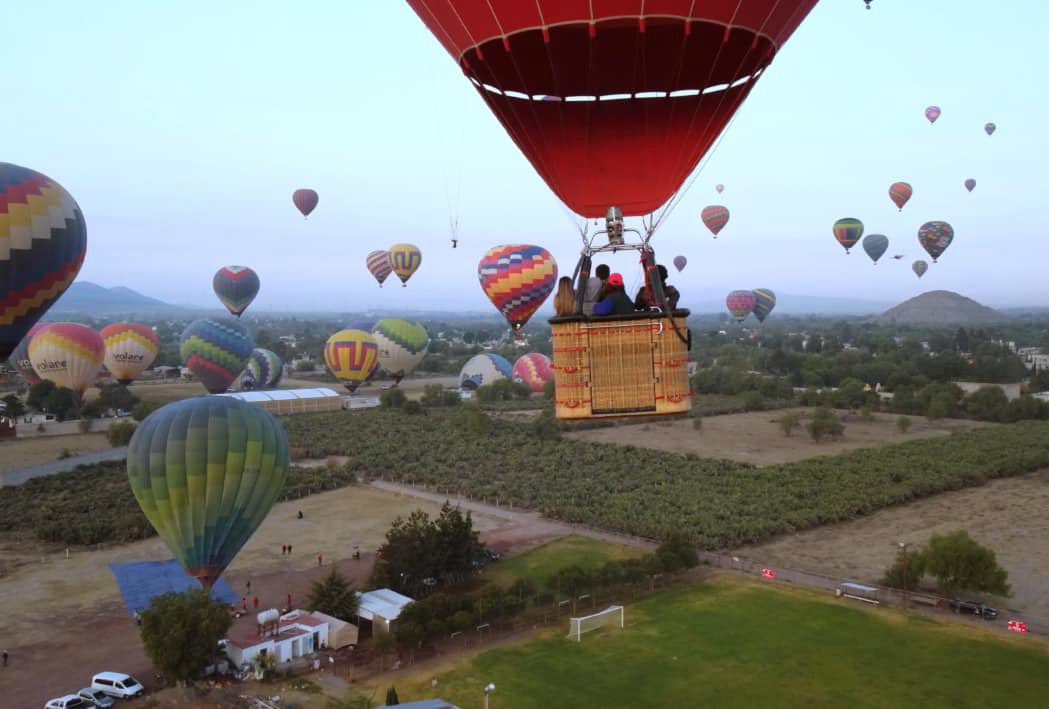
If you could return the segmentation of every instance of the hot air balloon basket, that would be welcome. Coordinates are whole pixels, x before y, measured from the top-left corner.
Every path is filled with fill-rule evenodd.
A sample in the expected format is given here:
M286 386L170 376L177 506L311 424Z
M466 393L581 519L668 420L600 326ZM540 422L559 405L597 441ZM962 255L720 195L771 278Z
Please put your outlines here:
M555 402L557 419L569 421L600 418L677 415L686 414L691 410L691 393L688 375L688 339L685 318L678 312L674 318L642 314L591 319L577 316L552 318L551 323L553 339L553 367L557 392Z

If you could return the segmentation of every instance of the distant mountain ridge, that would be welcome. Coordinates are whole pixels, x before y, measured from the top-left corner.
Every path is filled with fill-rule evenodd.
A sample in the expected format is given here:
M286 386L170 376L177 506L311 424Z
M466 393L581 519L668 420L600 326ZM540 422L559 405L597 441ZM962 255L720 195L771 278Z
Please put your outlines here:
M999 322L1008 318L1004 314L957 293L944 290L936 290L926 292L901 303L885 312L873 320L883 324L960 325L972 325Z
M73 283L52 307L48 313L76 313L95 314L118 313L150 313L177 309L177 307L122 286L107 288L85 281L78 281Z

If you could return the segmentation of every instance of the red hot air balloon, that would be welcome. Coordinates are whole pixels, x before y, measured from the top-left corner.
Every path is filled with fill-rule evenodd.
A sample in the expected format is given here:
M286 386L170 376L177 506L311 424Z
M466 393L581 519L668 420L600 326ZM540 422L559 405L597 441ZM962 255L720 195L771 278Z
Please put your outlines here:
M627 217L651 213L669 200L718 137L773 58L818 0L648 0L529 0L408 0L409 5L448 51L546 183L571 210L586 217L603 217L609 205L617 205Z
M319 201L318 193L312 189L296 189L292 195L292 199L295 206L305 218L315 209Z
M726 307L738 323L742 323L746 316L752 312L757 304L757 297L753 291L747 290L736 290L729 293L726 298Z
M899 209L901 211L911 197L913 193L911 185L905 182L894 182L889 189L889 194L890 198Z
M930 123L935 123L941 114L941 109L937 106L930 106L925 109L925 116Z
M718 205L712 205L703 209L701 215L702 220L707 227L714 235L715 240L722 229L727 225L730 215L729 211L726 207Z

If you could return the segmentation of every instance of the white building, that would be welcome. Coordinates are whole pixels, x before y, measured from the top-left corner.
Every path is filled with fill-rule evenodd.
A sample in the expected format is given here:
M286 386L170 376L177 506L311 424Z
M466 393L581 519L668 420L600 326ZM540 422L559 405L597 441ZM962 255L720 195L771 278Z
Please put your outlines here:
M396 621L404 607L413 602L411 598L396 592L391 589L385 588L359 594L359 618L371 622L373 635L381 633L392 632L396 630Z
M256 657L267 654L275 656L278 664L286 662L298 657L309 655L328 646L328 638L329 626L327 622L302 611L292 611L282 617L270 628L244 626L244 632L232 632L225 652L236 667L253 663Z

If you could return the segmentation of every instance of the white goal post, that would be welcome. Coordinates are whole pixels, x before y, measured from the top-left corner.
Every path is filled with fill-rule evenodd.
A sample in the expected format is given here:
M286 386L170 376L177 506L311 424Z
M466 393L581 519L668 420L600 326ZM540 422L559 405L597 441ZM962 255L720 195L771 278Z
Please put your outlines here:
M624 628L624 606L611 606L604 610L587 616L570 618L570 630L569 637L577 641L581 641L581 634L606 626L614 626L620 629Z

